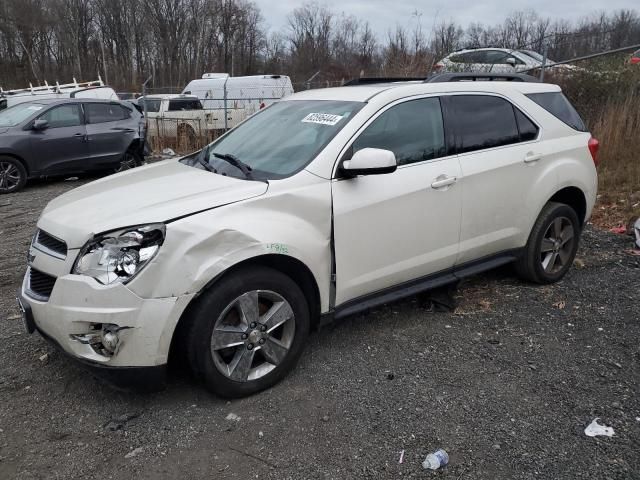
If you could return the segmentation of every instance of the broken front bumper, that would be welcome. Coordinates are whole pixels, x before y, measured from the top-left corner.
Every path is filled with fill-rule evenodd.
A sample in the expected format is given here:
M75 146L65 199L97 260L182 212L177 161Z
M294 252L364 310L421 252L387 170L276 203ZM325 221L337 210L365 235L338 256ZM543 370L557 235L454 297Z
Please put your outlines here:
M74 358L100 370L112 377L128 377L136 369L152 369L159 366L163 371L167 363L171 340L176 324L193 295L151 299L141 298L123 284L105 286L88 277L69 274L57 278L48 300L36 299L30 293L26 274L18 299L25 310L25 316L32 318L33 324L38 331ZM112 353L98 347L95 341L89 342L87 338L95 338L102 330L105 325L117 332L117 346Z

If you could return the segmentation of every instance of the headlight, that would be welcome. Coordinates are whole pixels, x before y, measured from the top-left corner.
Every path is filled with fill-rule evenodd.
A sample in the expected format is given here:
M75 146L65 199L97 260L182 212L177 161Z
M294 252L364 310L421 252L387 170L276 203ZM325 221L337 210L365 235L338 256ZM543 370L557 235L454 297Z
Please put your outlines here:
M73 269L73 273L90 276L104 285L115 283L125 283L132 279L156 254L165 239L165 224L151 224L138 227L134 227L104 234L92 239L81 249Z

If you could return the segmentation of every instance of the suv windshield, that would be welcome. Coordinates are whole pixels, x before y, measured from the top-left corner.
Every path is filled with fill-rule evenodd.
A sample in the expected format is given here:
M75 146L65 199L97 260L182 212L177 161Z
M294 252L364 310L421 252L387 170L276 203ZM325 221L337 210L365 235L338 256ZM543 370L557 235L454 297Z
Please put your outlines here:
M142 97L144 98L138 100L138 104L142 107L144 112L145 105L146 107L146 111L154 113L160 111L161 100L159 99L146 98Z
M32 103L22 103L6 109L0 112L0 127L12 127L18 125L28 118L35 114L44 108L44 104Z
M237 167L231 165L213 154L232 155L251 168L253 178L262 180L283 178L291 175L306 167L329 142L365 104L360 102L317 100L292 100L276 103L255 115L209 146L206 161L217 170L241 178L245 178Z

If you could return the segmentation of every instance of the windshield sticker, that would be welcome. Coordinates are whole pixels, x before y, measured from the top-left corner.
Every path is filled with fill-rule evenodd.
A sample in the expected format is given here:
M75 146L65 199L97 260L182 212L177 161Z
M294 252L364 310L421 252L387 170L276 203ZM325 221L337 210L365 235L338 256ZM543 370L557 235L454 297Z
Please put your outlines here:
M340 115L321 113L311 113L302 119L302 123L314 123L324 125L334 126L344 117Z
M41 110L43 108L42 106L34 105L30 106L29 106L25 109L30 110L38 111Z

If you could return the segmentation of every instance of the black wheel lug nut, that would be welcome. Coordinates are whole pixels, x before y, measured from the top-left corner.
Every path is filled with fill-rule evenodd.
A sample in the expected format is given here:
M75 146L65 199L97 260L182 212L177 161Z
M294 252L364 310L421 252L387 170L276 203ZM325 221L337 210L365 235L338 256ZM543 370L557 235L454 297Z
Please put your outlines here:
M261 327L261 331L265 332L267 330L267 326L266 325L262 325Z
M255 346L251 343L250 342L247 346L248 351L249 350L252 350L254 347Z
M265 339L263 338L262 337L259 341L260 344L264 344L265 343Z
M257 322L253 322L250 324L250 328L255 328L257 324L255 323Z
M242 335L242 339L247 339L248 337L249 336L245 333L243 334Z

